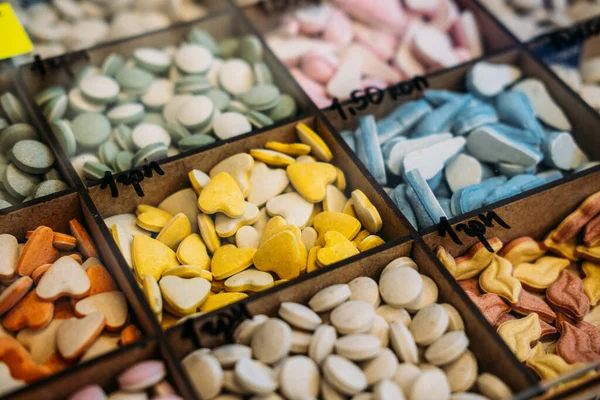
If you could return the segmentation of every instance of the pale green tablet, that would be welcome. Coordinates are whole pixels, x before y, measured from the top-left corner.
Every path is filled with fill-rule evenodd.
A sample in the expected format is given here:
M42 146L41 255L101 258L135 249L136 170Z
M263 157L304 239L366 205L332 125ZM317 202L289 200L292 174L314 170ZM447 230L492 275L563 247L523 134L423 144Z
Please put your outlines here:
M25 198L34 194L35 191L41 180L36 176L23 171L18 168L13 164L9 164L6 169L3 181L5 189L7 190L9 194L21 201Z
M108 111L106 115L109 119L112 125L118 125L122 124L129 125L134 125L142 121L145 115L145 109L143 105L139 103L130 103L126 104L118 105L117 106Z
M153 78L152 74L140 68L134 67L127 67L122 69L117 73L116 78L119 85L124 89L130 91L140 91L145 90L149 87L151 83Z
M44 179L47 180L61 180L62 178L60 173L56 168L52 168L44 174Z
M252 109L258 110L258 111L271 109L279 103L281 95L279 88L273 85L264 84L262 85L258 85L253 87L245 93L239 96L239 99L246 105Z
M296 102L291 96L286 94L282 94L280 98L280 102L272 110L268 110L267 114L270 118L276 122L295 116L297 112Z
M158 143L152 143L141 149L135 154L133 161L133 166L137 168L142 166L153 161L158 161L163 159L167 157L168 147L163 144L165 143L156 142Z
M196 149L204 147L215 142L216 140L215 138L206 134L195 134L190 136L189 136L182 139L178 142L178 146L181 151L187 151Z
M161 114L157 113L146 113L142 121L140 122L145 123L150 123L158 125L164 127L166 127L166 122Z
M204 93L208 91L213 87L210 81L207 77L199 75L189 75L179 78L175 83L175 92L178 94L199 94Z
M204 94L209 98L210 98L214 105L216 109L220 111L224 111L230 105L231 99L228 93L222 90L218 89L213 89Z
M176 143L183 138L191 135L191 132L183 126L177 122L171 122L167 123L166 128L172 139Z
M191 29L188 35L188 42L201 45L205 47L210 50L212 54L218 54L219 51L219 47L216 42L212 35L206 31L196 27Z
M40 107L42 106L54 98L59 96L66 95L65 89L61 86L51 86L42 91L35 96L35 101Z
M233 38L228 38L230 39L225 39L219 42L218 46L219 48L219 55L224 58L230 58L236 56L240 47L240 43L239 39Z
M69 101L67 95L61 95L54 98L47 102L43 108L43 113L47 120L51 122L59 119L63 118L66 113L68 107Z
M266 115L257 111L250 111L250 112L246 114L246 116L251 124L259 129L273 124L275 122Z
M39 184L33 196L34 198L38 198L62 191L68 189L69 187L66 183L60 180L48 180Z
M0 118L0 132L7 127L8 127L9 124L7 120L3 118Z
M108 166L112 166L116 157L120 150L119 146L115 143L109 140L100 145L98 154L101 161Z
M27 118L24 107L15 95L10 92L5 92L0 98L0 104L5 114L12 123L17 123L26 122Z
M127 126L122 124L114 128L113 132L115 140L122 150L133 151L135 148L132 138L132 132L133 132L131 128Z
M158 49L146 47L134 49L133 56L137 66L147 71L158 74L166 72L169 68L171 64L171 59L167 53Z
M38 137L37 133L34 127L29 124L25 123L18 123L5 128L0 134L0 152L5 153L11 149L18 141L29 139L37 139Z
M112 53L106 57L102 65L101 70L103 74L109 77L113 77L124 67L125 63L124 59L120 54Z
M126 171L132 168L134 155L128 151L122 151L117 154L114 162L114 166L117 171L122 172Z
M263 62L258 62L253 65L253 70L256 84L262 85L263 84L273 84L273 79L272 74L268 66Z
M263 55L263 48L262 44L258 38L254 35L249 35L241 38L238 53L240 57L249 63L252 64L262 61Z
M69 157L76 153L77 145L73 132L71 128L71 124L66 120L58 120L51 123L51 127L56 137L63 149Z
M81 92L85 98L92 102L103 104L115 101L120 91L120 86L114 79L108 76L100 75L91 75L82 79L79 85Z
M51 169L55 161L55 157L51 149L44 143L34 140L23 140L16 143L12 149L12 161L20 170L33 174L42 174Z
M111 130L111 125L109 120L104 115L97 113L83 113L76 117L72 124L72 130L78 145L88 149L95 149L109 137Z
M84 164L83 169L85 176L89 179L102 179L107 171L113 173L112 169L105 165L101 163L89 161Z
M5 209L13 206L12 204L5 200L1 200L0 198L0 209Z

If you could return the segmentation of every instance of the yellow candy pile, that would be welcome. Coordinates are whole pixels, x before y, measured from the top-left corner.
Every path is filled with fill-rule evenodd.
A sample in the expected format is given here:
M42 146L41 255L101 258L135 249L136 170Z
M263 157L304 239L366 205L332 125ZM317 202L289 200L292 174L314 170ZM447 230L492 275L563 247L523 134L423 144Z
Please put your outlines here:
M188 173L192 189L184 189L172 195L157 207L138 205L136 218L124 215L112 217L115 223L110 227L114 238L133 270L153 311L167 329L180 318L199 312L209 312L290 279L340 261L383 244L384 240L377 236L383 224L378 211L364 193L357 189L347 196L344 172L329 163L334 156L323 140L305 124L298 124L297 131L301 143L268 142L263 149L255 149L226 158L206 173L197 169Z

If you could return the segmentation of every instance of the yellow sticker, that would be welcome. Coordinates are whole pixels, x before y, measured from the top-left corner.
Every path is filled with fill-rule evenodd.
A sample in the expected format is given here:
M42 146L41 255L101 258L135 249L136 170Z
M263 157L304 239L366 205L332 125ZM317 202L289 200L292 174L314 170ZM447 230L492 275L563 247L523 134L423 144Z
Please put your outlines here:
M33 45L25 30L22 26L15 14L10 4L0 4L0 60L31 52L33 49Z

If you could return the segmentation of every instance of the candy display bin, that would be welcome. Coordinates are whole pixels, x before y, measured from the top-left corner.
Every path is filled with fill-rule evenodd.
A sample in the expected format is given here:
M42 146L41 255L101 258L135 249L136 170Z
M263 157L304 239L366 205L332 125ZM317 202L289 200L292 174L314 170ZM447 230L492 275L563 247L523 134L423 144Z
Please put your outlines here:
M338 138L333 135L323 121L315 117L308 117L292 123L285 123L258 134L254 134L220 143L216 143L207 149L160 164L163 175L154 174L154 177L144 179L139 185L143 193L141 198L133 185L126 185L116 182L117 198L114 198L110 187L98 183L88 189L91 199L99 211L99 218L105 218L126 213L135 213L137 206L143 204L156 206L171 194L191 186L188 173L195 168L207 173L211 168L224 159L238 153L261 147L269 141L292 143L297 141L296 130L297 123L302 122L316 131L330 148L334 156L332 163L341 169L346 176L348 193L355 189L360 189L372 202L379 212L383 221L383 228L379 234L384 241L392 242L406 236L410 232L399 213L393 211L389 202L372 182L372 178L364 174L364 170L355 163L353 156L347 153L341 146ZM111 240L110 245L124 270L128 270L126 262L121 255L115 243ZM108 239L110 234L105 224L98 227ZM354 257L363 257L367 254L375 254L380 248L376 248ZM131 280L135 279L131 273Z
M504 63L514 65L521 69L524 77L530 77L538 79L544 83L548 91L557 104L564 112L572 126L571 134L578 145L592 161L600 159L600 136L596 134L597 126L600 121L597 114L585 105L583 101L570 90L547 69L532 56L525 52L518 50L506 50L495 55L482 58L483 61L500 64ZM358 127L360 117L371 114L378 120L388 115L399 105L412 100L422 98L422 91L412 90L410 94L399 96L397 101L393 100L385 91L381 97L383 99L379 105L370 104L362 109L357 108L359 101L349 101L341 104L347 119L344 119L338 110L330 109L325 111L326 117L338 131L348 130L352 132ZM473 61L460 66L428 75L426 79L428 89L442 89L465 92L465 75L477 61ZM540 187L523 192L520 196L526 196L549 187L560 185L569 180L598 170L598 165L587 170L573 173L565 173L564 177ZM402 182L401 177L387 173L387 186L393 188ZM517 195L501 201L506 202L519 198Z
M499 238L502 243L506 244L514 239L526 236L530 237L537 241L543 241L547 236L561 221L578 207L586 198L600 190L600 174L596 172L577 179L572 179L560 186L547 189L527 197L523 196L511 203L505 204L497 208L488 207L478 212L485 215L488 211L494 211L510 228L506 228L496 223L484 230L483 234L487 240L495 237ZM482 221L472 213L465 218L452 224L453 230L458 233L458 239L461 243L454 242L448 234L442 236L436 232L431 232L422 237L424 241L434 253L439 246L443 246L453 257L464 255L473 245L478 243L479 239L475 237L470 237L456 229L459 223L467 224L471 221ZM598 393L600 386L600 378L596 375L593 379L573 387L564 388L560 391L552 392L546 396L553 398L571 398L584 399ZM540 395L560 382L551 381L534 386L520 398L528 398ZM491 329L490 324L486 322Z
M76 182L72 178L68 171L69 169L68 162L61 149L56 148L51 140L43 129L41 129L34 123L35 117L34 118L35 111L28 108L27 103L17 84L14 72L8 71L0 74L0 95L9 92L13 94L23 106L27 119L26 123L33 125L37 134L37 139L51 148L55 156L54 168L59 172L61 180L70 186L75 186ZM60 191L55 193L31 200L25 203L19 203L13 204L13 207L2 209L0 213L7 213L30 205L42 203L50 199L65 193L65 191ZM1 180L2 182L5 178L4 174L7 164L11 162L10 158L7 154L3 156L3 165ZM2 116L3 112L0 111L0 119L8 120L8 127L12 125L6 116ZM2 187L2 193L5 193L6 188Z
M137 363L148 360L160 360L165 363L167 372L165 379L170 383L178 394L184 398L188 399L193 397L179 371L176 363L172 362L164 346L156 338L149 338L129 345L116 352L103 355L92 362L85 363L78 367L58 374L42 382L31 384L25 389L3 398L10 399L65 399L84 386L96 384L102 387L107 394L118 389L117 376L123 371Z
M176 327L167 332L168 339L178 359L182 359L196 348L213 348L230 342L232 334L239 323L246 319L258 314L276 317L279 306L282 302L294 302L305 304L316 293L322 289L334 284L347 283L358 277L369 277L377 281L381 272L386 265L399 257L411 257L419 267L419 273L430 277L439 288L439 303L446 302L456 308L463 318L466 332L470 339L470 348L477 358L480 372L489 372L498 376L516 393L534 384L534 377L514 357L509 350L491 328L472 306L447 273L438 263L421 241L406 240L366 258L341 266L320 270L257 296L229 306L212 315L203 316Z
M14 211L0 217L0 232L14 235L20 242L24 241L25 233L42 225L46 226L57 232L69 232L69 220L76 219L86 228L98 250L100 259L115 280L120 290L124 293L129 305L129 321L138 327L145 337L156 336L160 329L151 315L144 300L131 276L118 265L106 239L100 232L97 220L97 213L87 197L81 197L72 190L62 196L49 199L45 202L32 205L24 209ZM14 398L63 398L83 383L97 382L105 383L108 376L143 358L156 357L158 345L156 341L149 342L135 342L127 346L110 352L98 359L93 358L77 366L71 365L61 372L27 386L15 393ZM172 370L178 368L167 356L166 361ZM177 386L185 386L176 379ZM56 388L50 392L46 392L50 388Z
M46 88L57 85L63 86L68 92L73 85L75 74L88 64L96 66L100 66L105 58L112 53L116 53L126 58L130 57L136 48L144 47L162 48L168 46L176 46L184 42L190 30L196 26L212 34L217 41L229 37L255 34L254 28L235 12L230 10L224 10L210 15L202 19L130 39L121 40L108 44L95 47L85 51L70 54L52 59L44 60L41 65L35 63L22 66L19 71L24 91L31 107L36 110L36 126L48 133L56 143L56 136L34 101L34 96ZM264 50L263 60L270 70L275 84L279 87L281 93L287 93L296 101L296 114L300 116L311 110L312 104L308 98L293 81L288 78L288 73L279 63L269 51ZM81 180L73 168L69 168L70 174L75 181ZM253 132L261 131L269 127L258 129L254 128ZM94 153L96 150L88 149Z

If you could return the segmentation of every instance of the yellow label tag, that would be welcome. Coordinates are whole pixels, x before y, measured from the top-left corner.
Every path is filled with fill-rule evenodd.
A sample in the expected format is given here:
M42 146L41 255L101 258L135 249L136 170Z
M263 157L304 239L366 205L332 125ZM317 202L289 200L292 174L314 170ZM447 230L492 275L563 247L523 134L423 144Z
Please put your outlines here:
M13 10L10 4L4 3L6 4L0 4L0 60L31 52L33 49L33 45L25 30L20 23Z

